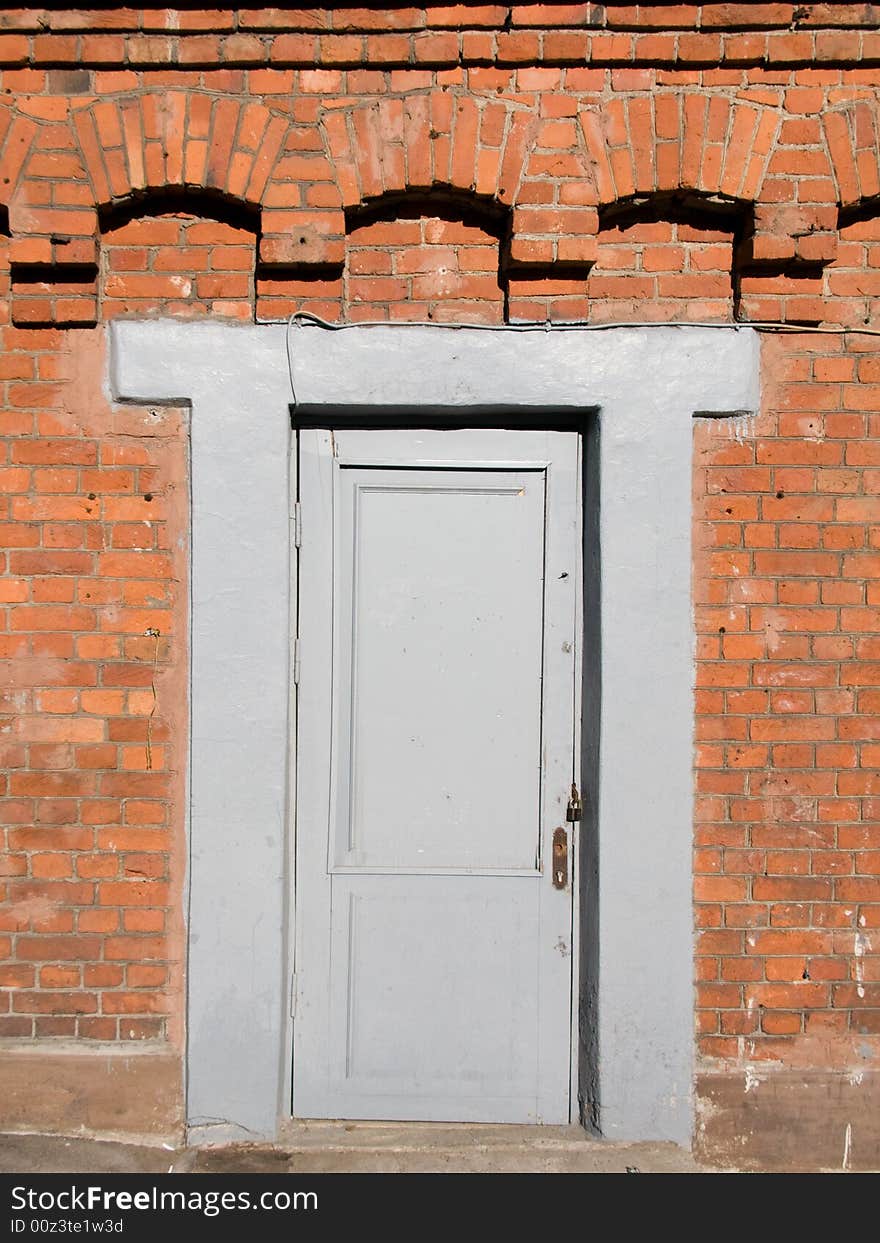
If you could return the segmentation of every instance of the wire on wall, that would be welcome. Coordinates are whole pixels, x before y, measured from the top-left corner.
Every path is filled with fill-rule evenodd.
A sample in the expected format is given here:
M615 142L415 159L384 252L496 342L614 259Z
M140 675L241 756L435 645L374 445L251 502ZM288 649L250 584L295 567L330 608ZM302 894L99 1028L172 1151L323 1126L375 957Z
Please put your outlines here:
M752 329L767 333L836 335L843 334L880 336L880 328L815 325L806 326L768 321L728 322L718 321L628 321L598 322L579 320L546 321L541 323L489 324L457 321L440 323L430 320L398 320L330 321L310 312L300 311L291 314L287 320L286 349L292 397L292 415L296 414L297 398L294 377L292 335L293 326L309 324L331 331L385 327L406 328L430 328L448 331L482 331L498 333L578 331L597 332L628 328L663 328Z

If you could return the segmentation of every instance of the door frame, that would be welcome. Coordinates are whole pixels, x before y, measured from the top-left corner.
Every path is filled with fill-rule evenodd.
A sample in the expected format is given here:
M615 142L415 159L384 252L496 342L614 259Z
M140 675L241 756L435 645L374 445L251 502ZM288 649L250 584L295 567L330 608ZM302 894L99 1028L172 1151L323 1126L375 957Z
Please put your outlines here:
M526 417L502 410L469 418L468 414L446 408L433 410L418 424L403 420L393 412L372 411L369 420L339 412L336 418L298 418L293 414L289 472L291 495L299 501L299 432L319 426L331 430L399 430L403 432L434 429L512 432L525 431L562 430L578 436L577 465L580 546L575 564L574 602L574 633L581 640L576 643L573 666L573 685L578 710L574 712L572 752L581 759L578 765L580 785L584 785L582 733L583 720L584 620L585 457L589 422L595 413L547 410L542 417ZM293 1059L297 1001L291 994L296 982L296 868L298 824L296 798L298 783L299 748L296 744L299 724L296 675L290 676L290 723L291 739L288 790L287 876L291 879L290 913L288 920L287 954L289 990L285 1014L285 1046L288 1052L283 1083L283 1098L288 1104L288 1117L296 1118L293 1101ZM571 900L569 1067L569 1123L581 1120L578 1099L580 1076L579 1022L581 991L581 973L577 968L581 952L580 877L579 867L580 825L573 823L565 826L570 830L569 857ZM301 531L309 516L296 517L290 542L290 581L296 585L296 604L290 611L290 666L292 674L299 662L297 640L299 628Z
M473 416L505 409L523 420L550 409L598 412L596 466L603 499L597 528L602 554L599 783L594 829L582 834L581 867L590 901L587 935L594 948L585 1006L586 1090L595 1122L608 1139L690 1141L693 1125L692 839L693 835L693 637L690 542L694 417L731 417L731 430L759 409L759 333L745 326L521 326L490 328L411 325L240 325L161 320L110 324L110 397L145 408L115 415L145 436L177 416L159 407L188 408L191 461L191 486L190 725L187 816L173 831L189 858L185 909L174 917L188 930L186 1068L188 1136L191 1143L274 1137L284 1113L285 839L288 749L289 496L287 474L291 405L308 418L344 411L367 418L381 411L420 421L440 409Z

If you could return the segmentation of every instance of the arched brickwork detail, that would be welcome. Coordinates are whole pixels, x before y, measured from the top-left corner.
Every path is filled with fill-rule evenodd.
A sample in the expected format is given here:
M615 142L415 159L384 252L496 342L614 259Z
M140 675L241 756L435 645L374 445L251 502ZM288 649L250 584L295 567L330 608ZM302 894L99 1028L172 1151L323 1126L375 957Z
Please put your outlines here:
M100 101L75 112L74 127L97 205L102 206L158 190L196 189L261 209L261 262L266 266L341 263L341 249L331 244L338 223L331 216L328 227L326 206L313 213L308 208L318 182L330 186L330 206L335 206L333 176L321 145L313 151L315 128L294 125L289 116L257 102L201 92L153 92Z
M652 95L618 96L603 110L583 109L578 118L596 190L597 203L604 205L624 198L680 190L694 190L703 194L750 201L757 199L779 128L779 111L750 101L700 93L665 92Z
M825 136L817 122L806 125L786 121L777 103L753 97L670 90L617 96L606 104L582 108L576 118L542 122L528 151L513 217L512 258L515 266L556 264L587 267L596 259L600 211L622 201L672 195L695 195L753 209L744 215L742 234L736 258L740 269L781 267L809 271L832 260L836 252L836 204Z
M12 261L43 279L14 290L14 315L18 323L73 322L94 322L97 245L100 211L162 191L199 191L261 211L261 262L264 267L342 263L344 242L338 193L317 127L296 126L289 116L256 102L208 92L176 90L123 95L74 106L69 127L44 125L23 117L0 127L12 149L7 166L15 173L16 186L11 198ZM67 298L64 320L59 319L57 284L76 271L78 299ZM324 201L317 212L307 210L320 182L329 189L324 199L337 209L328 216ZM301 244L304 225L311 225L316 238L309 247ZM58 206L56 185L68 186ZM290 166L305 157L299 170Z
M74 112L73 125L97 206L109 204L156 189L189 188L212 190L229 199L258 206L291 122L285 115L273 113L263 104L231 97L181 91L153 92L98 101Z
M542 123L528 155L513 220L513 258L524 264L553 262L588 266L596 259L600 209L628 199L687 192L738 202L754 202L759 194L779 130L779 111L759 103L700 92L669 92L615 96L607 105L583 108L575 118Z
M325 109L322 121L343 207L350 208L381 196L411 190L425 191L441 186L513 203L521 176L526 150L535 128L531 114L507 102L439 91L431 95L414 95L407 98L386 98L349 109Z
M789 167L781 110L756 98L673 91L617 96L603 108L585 107L576 118L542 119L514 102L444 91L324 107L318 127L299 124L264 105L201 92L157 92L94 102L74 112L74 126L96 203L100 205L158 188L200 188L262 208L260 263L265 267L341 266L344 260L345 210L388 195L445 188L489 198L512 207L511 265L589 267L595 258L600 207L635 197L684 192L755 205L754 221L738 255L744 265L826 263L834 254L833 202L813 203L796 194L761 197L768 173L784 177ZM810 160L830 164L823 148L810 153Z
M510 102L442 91L405 98L386 98L352 108L325 109L321 122L343 209L350 209L389 195L446 189L511 206L516 205L529 152L534 146L542 127L531 112ZM515 236L510 256L514 261L552 263L558 260L555 235L539 255L518 254Z
M30 153L35 135L40 127L39 123L32 118L20 113L14 108L0 102L0 168L2 172L0 179L0 204L10 208L24 166Z
M260 261L266 267L342 264L333 176L321 143L314 150L314 127L296 126L287 115L254 101L200 92L153 92L93 103L77 112L73 121L98 206L159 189L199 189L261 209ZM311 210L319 182L328 185L327 203Z
M824 114L823 121L839 202L842 207L854 206L862 201L880 196L880 123L877 100L865 98L851 101L840 108L831 110Z
M516 98L443 90L359 101L326 99L315 120L304 122L266 104L206 90L157 90L70 102L69 125L42 122L3 107L0 132L12 237L13 299L17 298L15 267L44 282L70 282L69 312L77 295L85 323L95 318L88 286L102 210L161 191L198 191L260 211L259 260L261 270L343 269L347 210L393 195L441 190L467 194L511 209L509 268L588 270L596 258L600 212L614 203L658 195L696 194L755 209L745 220L737 256L741 272L775 267L813 271L835 255L838 192L844 204L879 194L876 104L859 99L811 122L788 120L777 102L756 91L731 94L672 89L619 94L603 105L588 103L574 116L544 117ZM14 314L23 322L40 322L44 311L29 296Z

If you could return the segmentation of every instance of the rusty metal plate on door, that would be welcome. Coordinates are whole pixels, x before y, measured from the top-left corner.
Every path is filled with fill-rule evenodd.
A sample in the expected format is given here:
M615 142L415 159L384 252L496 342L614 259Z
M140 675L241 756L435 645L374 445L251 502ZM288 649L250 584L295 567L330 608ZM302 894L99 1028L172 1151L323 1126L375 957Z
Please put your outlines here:
M556 889L565 889L568 883L569 870L568 865L568 836L566 830L560 827L554 831L552 852L553 856L553 884Z

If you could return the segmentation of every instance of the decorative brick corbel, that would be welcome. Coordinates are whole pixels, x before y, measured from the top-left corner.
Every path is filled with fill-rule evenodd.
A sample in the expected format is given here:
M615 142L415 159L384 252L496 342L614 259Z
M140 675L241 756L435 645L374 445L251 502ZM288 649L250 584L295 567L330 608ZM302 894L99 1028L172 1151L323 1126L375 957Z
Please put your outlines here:
M837 229L838 210L836 204L802 204L791 202L759 202L754 206L754 228L742 241L738 249L737 260L741 270L784 268L793 275L799 270L812 271L836 259L838 238Z
M752 226L742 240L737 253L737 262L741 273L784 271L789 277L812 276L836 258L838 241L838 198L835 190L833 146L828 139L827 126L816 123L812 145L791 145L785 125L780 125L776 132L763 175L756 188Z
M98 252L96 234L66 235L56 232L30 234L22 231L24 223L36 226L49 223L31 212L19 213L13 204L10 214L11 237L10 248L11 313L14 325L31 327L48 326L87 326L98 322Z
M281 271L304 268L341 268L345 262L346 240L345 218L342 209L300 210L264 209L261 215L261 234L259 248L259 264L262 271L277 269Z
M586 273L598 256L598 210L594 207L568 207L519 204L514 208L510 249L510 266L514 269L580 268Z
M576 119L523 123L523 151L522 171L515 192L509 259L510 270L526 273L530 269L552 276L552 269L579 270L585 275L598 256L598 195L581 128Z

